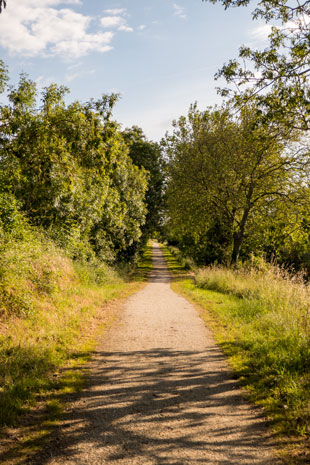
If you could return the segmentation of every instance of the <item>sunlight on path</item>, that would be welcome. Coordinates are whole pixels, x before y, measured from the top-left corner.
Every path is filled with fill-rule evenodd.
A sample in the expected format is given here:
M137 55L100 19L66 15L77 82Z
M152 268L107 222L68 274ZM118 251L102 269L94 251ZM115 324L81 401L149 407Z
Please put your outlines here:
M242 398L235 382L232 378L222 354L216 346L194 307L170 289L169 275L159 248L155 243L153 251L154 268L147 286L128 300L118 323L112 327L106 336L93 361L90 385L68 411L60 428L58 438L44 457L40 456L40 464L57 465L81 464L150 465L231 465L235 464L258 465L271 465L277 463L272 457L272 445L264 420L257 409L248 405Z

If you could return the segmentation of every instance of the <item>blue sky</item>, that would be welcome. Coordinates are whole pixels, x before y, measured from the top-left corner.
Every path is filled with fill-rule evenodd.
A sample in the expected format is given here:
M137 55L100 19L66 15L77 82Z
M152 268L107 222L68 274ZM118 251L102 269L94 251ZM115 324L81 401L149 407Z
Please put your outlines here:
M244 44L260 47L264 44L268 31L267 26L252 21L250 7L226 10L221 6L204 3L200 0L38 0L8 0L7 8L0 16L0 56L9 67L12 83L17 83L20 72L26 72L41 88L52 82L66 85L72 90L68 100L98 98L104 93L117 92L123 95L114 112L115 117L124 127L136 124L141 127L149 138L159 140L171 126L171 121L182 114L186 114L190 104L197 100L200 109L220 102L215 90L214 74L223 63L237 56L239 45Z

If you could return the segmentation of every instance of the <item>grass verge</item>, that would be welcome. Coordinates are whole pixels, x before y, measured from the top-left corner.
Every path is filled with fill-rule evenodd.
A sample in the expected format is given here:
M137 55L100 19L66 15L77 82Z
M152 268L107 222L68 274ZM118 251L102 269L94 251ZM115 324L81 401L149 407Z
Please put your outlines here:
M169 270L175 278L177 276L183 277L182 276L186 275L187 272L185 268L181 262L176 255L172 253L166 245L164 245L160 244L161 250L166 263Z
M198 306L202 317L213 332L218 343L227 356L231 366L239 378L241 386L245 387L248 399L263 407L272 423L274 430L278 433L283 445L281 453L284 463L293 464L309 464L310 452L309 448L310 388L310 349L308 313L309 305L309 290L298 278L292 279L285 273L278 269L236 271L216 267L197 271L194 279L186 279L186 270L182 270L167 248L163 248L168 267L173 275L177 277L172 284L172 288L185 296Z
M152 263L152 245L150 241L145 245L143 249L138 261L137 265L132 275L132 279L135 281L147 281L153 266Z
M113 300L127 297L141 288L151 268L150 255L150 247L146 248L132 280L122 278L114 270L90 267L83 264L75 264L64 256L56 248L37 243L37 252L25 250L23 257L18 249L16 253L18 261L6 254L6 260L11 265L2 280L6 285L4 294L6 306L2 314L0 326L0 420L1 430L0 463L7 465L23 464L49 439L54 425L59 419L68 399L84 385L87 374L87 363L96 347L98 337L113 318ZM19 297L24 287L24 294L30 297L22 312L10 312L9 298L14 299L16 267L22 265L27 272L19 276Z

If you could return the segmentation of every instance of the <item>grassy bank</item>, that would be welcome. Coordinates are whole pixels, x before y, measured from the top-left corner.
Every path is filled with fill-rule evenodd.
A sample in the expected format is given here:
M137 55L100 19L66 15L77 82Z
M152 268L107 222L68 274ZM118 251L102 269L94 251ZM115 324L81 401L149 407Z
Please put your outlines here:
M193 279L181 279L182 269L166 247L164 251L170 271L179 277L172 285L174 289L200 305L202 316L213 331L217 340L229 358L230 364L237 373L243 386L247 389L250 399L263 407L271 420L274 428L284 436L298 438L302 446L296 454L301 454L301 461L309 455L306 449L310 432L310 288L298 277L292 277L281 269L265 265L237 270L218 267L213 267L197 270ZM296 456L291 463L298 463Z
M18 424L20 414L28 410L39 400L54 389L69 393L79 388L83 379L83 372L72 368L85 363L89 358L96 344L96 338L98 334L108 322L107 303L119 297L125 297L138 289L150 269L149 248L145 249L145 258L139 261L137 274L130 280L106 265L97 263L87 264L72 262L64 253L45 238L33 235L22 240L11 238L10 244L2 244L0 271L1 288L0 303L0 426L13 426ZM52 417L61 407L52 402L49 407Z

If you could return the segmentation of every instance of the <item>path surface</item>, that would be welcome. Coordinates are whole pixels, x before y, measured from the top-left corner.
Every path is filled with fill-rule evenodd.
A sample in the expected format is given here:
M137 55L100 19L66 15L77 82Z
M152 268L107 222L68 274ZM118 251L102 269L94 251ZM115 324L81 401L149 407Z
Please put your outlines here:
M276 463L272 456L272 446L264 420L257 409L250 406L242 399L236 383L232 378L223 356L216 346L194 307L170 289L168 272L159 249L155 244L153 251L154 268L148 285L127 301L120 319L109 331L93 362L90 386L85 389L66 415L59 431L58 439L40 460L40 464L57 465L95 465L99 464L124 465L241 465L271 465Z

